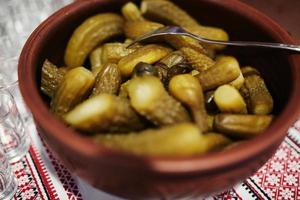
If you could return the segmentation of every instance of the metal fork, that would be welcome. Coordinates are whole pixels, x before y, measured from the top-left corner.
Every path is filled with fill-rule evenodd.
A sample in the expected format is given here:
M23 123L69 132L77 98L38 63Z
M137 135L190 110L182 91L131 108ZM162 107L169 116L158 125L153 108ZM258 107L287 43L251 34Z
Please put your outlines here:
M248 47L258 47L273 48L278 49L289 50L295 52L300 52L300 46L298 45L294 45L278 43L257 42L247 41L220 41L208 39L206 39L197 35L191 33L178 26L167 26L162 28L161 28L137 38L127 47L129 47L138 42L147 41L145 40L153 39L159 36L170 35L178 35L187 36L195 39L201 42L211 44L229 45L233 46Z

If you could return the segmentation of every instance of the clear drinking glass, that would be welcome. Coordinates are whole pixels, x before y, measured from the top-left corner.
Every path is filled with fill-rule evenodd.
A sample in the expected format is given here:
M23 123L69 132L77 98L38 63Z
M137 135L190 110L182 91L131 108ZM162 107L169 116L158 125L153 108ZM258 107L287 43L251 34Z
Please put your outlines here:
M31 115L26 106L24 103L22 96L19 89L18 80L17 67L18 63L18 59L17 57L7 58L0 57L0 90L6 90L10 92L13 96L15 100L18 109L23 119L26 121L31 118Z
M18 185L15 177L9 165L5 155L0 146L0 199L3 200L8 200L12 199L12 198L16 192Z
M0 93L0 143L10 162L16 162L26 154L29 148L30 144L30 139L28 135L23 122L20 116L19 112L17 108L14 100L12 96L8 91L2 90Z

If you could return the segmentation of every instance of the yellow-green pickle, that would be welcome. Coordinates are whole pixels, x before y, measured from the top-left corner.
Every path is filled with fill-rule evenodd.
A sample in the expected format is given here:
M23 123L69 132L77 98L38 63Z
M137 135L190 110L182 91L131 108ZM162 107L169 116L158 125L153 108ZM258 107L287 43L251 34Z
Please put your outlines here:
M185 104L190 108L194 118L194 120L202 132L206 132L208 129L207 114L205 109L205 105L204 98L201 86L199 82L196 78L189 74L184 74L182 75L178 75L173 77L170 82L169 85L169 90L172 95L180 101Z
M129 103L127 99L117 97L117 96L111 94L107 94L103 93L105 94L100 94L89 99L78 105L72 110L63 116L66 123L80 130L87 132L92 132L96 133L102 131L109 131L114 132L139 130L144 126L140 119L138 115L134 112Z
M62 81L59 85L51 102L51 111L57 115L59 116L64 114L74 107L86 98L91 90L94 84L95 79L92 73L88 70L83 67L77 67L67 72Z
M115 151L142 156L164 156L179 157L200 155L235 148L242 148L244 143L248 140L258 136L267 130L274 118L273 111L274 101L261 74L258 69L262 66L249 66L241 67L237 55L227 55L230 51L223 51L226 46L201 43L194 39L186 36L165 35L143 42L132 44L138 37L164 27L172 25L178 26L192 33L210 39L227 41L229 37L226 31L218 27L204 26L188 13L169 0L142 0L140 4L131 2L125 3L118 12L96 13L86 19L75 28L67 44L62 65L58 66L46 59L41 68L41 81L40 90L50 102L49 109L55 116L65 124L93 142L102 145Z
M131 104L136 111L141 115L142 115L155 124L159 126L191 121L189 115L186 109L176 100L171 96L168 93L165 89L159 78L152 76L144 76L142 77L137 77L131 80L128 86L128 93L130 98Z
M91 51L98 45L106 40L116 36L122 34L124 21L121 16L113 13L103 13L105 14L100 14L93 16L89 18L85 21L75 30L68 43L65 53L65 64L69 67L73 68L74 67L82 66L86 58Z
M249 115L229 114L219 114L214 117L214 127L216 130L234 137L241 138L250 138L255 136L261 133L268 127L271 122L273 117L270 115Z
M54 95L56 91L58 86L62 81L67 71L67 69L63 67L61 68L59 68L52 63L48 60L46 59L43 64L42 68L41 79L41 91L48 96L52 98Z
M115 94L117 94L119 90L121 83L121 74L119 69L117 65L113 63L107 63L99 73L97 74L93 90L91 96L95 96L102 93Z

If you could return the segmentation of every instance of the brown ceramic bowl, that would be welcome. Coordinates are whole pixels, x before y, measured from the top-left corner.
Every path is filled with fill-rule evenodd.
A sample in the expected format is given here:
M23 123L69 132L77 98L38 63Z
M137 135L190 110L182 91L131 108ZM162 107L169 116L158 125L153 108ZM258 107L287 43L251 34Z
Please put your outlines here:
M180 158L160 157L139 157L120 153L109 150L100 145L96 145L73 130L67 127L52 115L49 109L47 100L40 92L40 76L42 64L46 57L55 63L62 64L63 53L67 42L73 30L86 18L100 12L114 11L118 12L124 1L108 0L90 0L86 1L78 1L61 9L40 25L32 34L23 49L19 63L19 78L21 91L26 103L31 110L40 133L50 147L67 167L75 174L81 177L94 186L107 192L129 198L163 197L167 198L182 197L190 197L219 190L228 187L252 174L270 158L284 138L289 127L300 114L300 57L296 55L291 56L282 52L270 51L260 51L252 49L238 48L229 48L226 53L235 55L242 65L253 65L259 69L265 79L275 101L274 113L276 117L271 126L261 135L244 144L226 151L191 157ZM256 10L236 0L219 1L215 0L194 0L184 1L176 0L175 2L185 9L203 24L218 26L228 31L232 40L255 40L288 43L294 43L289 34L269 18Z

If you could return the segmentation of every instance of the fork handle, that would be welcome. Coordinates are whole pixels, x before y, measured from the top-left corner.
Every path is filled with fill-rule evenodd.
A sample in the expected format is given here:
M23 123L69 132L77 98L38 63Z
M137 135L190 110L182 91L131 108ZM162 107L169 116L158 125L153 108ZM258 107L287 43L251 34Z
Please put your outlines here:
M271 48L288 50L296 52L300 52L300 47L299 45L295 45L278 43L259 42L245 41L220 41L201 38L196 35L188 33L186 33L183 35L189 36L201 42L204 42L212 44L228 45L232 46L251 47L260 47Z

